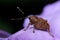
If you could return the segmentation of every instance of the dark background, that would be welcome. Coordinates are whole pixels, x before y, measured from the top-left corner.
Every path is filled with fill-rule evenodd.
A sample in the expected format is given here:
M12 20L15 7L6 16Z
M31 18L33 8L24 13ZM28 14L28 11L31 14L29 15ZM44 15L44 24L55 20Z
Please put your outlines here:
M1 21L0 24L1 26L0 26L0 29L2 29L2 30L6 30L7 32L14 33L17 32L18 30L21 30L23 28L22 24L23 24L24 19L27 15L34 14L35 16L36 14L40 14L42 12L42 10L45 5L50 4L58 0L14 0L12 1L12 0L9 0L7 1L7 0L2 0L0 1L0 20ZM21 13L20 11L17 9L17 6L19 6L21 10L24 12L24 14ZM17 20L17 19L19 19L19 18L23 18L23 19L20 20ZM13 18L16 19L16 20L11 20ZM23 17L24 17L24 18ZM2 25L1 24L2 24ZM8 26L7 26L8 25Z

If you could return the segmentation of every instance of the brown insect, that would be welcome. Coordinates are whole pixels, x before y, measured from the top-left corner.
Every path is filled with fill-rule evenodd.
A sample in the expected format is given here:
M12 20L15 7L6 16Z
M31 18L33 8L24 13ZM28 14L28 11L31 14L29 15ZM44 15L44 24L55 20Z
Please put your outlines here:
M52 36L54 37L50 32L50 26L47 21L47 20L42 19L44 18L38 18L37 16L33 15L32 15L28 17L30 21L30 22L27 27L27 28L23 30L26 31L28 29L29 25L34 25L33 33L35 33L35 29L39 30L46 31Z

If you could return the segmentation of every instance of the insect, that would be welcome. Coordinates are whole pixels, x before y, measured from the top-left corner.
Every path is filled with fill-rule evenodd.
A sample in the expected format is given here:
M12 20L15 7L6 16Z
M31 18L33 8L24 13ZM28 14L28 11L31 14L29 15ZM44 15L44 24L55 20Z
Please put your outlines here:
M25 30L24 28L24 32L25 31L28 29L29 25L34 25L33 33L35 33L35 29L39 30L46 31L52 36L54 37L50 32L50 25L49 25L47 20L45 20L42 18L38 18L38 17L34 15L31 15L27 18L29 18L30 22Z

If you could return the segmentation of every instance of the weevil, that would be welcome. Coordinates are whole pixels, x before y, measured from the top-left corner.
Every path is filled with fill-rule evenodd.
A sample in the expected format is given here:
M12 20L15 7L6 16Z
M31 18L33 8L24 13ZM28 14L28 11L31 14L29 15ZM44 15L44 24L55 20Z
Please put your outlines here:
M33 32L34 33L35 33L35 29L39 30L46 31L52 36L54 37L50 31L50 26L47 20L46 20L42 18L38 18L38 17L34 15L32 15L28 16L28 17L30 21L30 22L27 27L27 28L23 30L26 31L29 27L30 25L34 25L33 29L34 27Z

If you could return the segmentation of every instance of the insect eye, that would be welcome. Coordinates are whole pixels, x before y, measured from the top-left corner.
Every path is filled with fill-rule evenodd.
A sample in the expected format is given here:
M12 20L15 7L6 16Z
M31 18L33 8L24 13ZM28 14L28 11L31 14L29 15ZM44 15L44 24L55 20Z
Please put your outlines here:
M29 19L31 19L30 16Z

